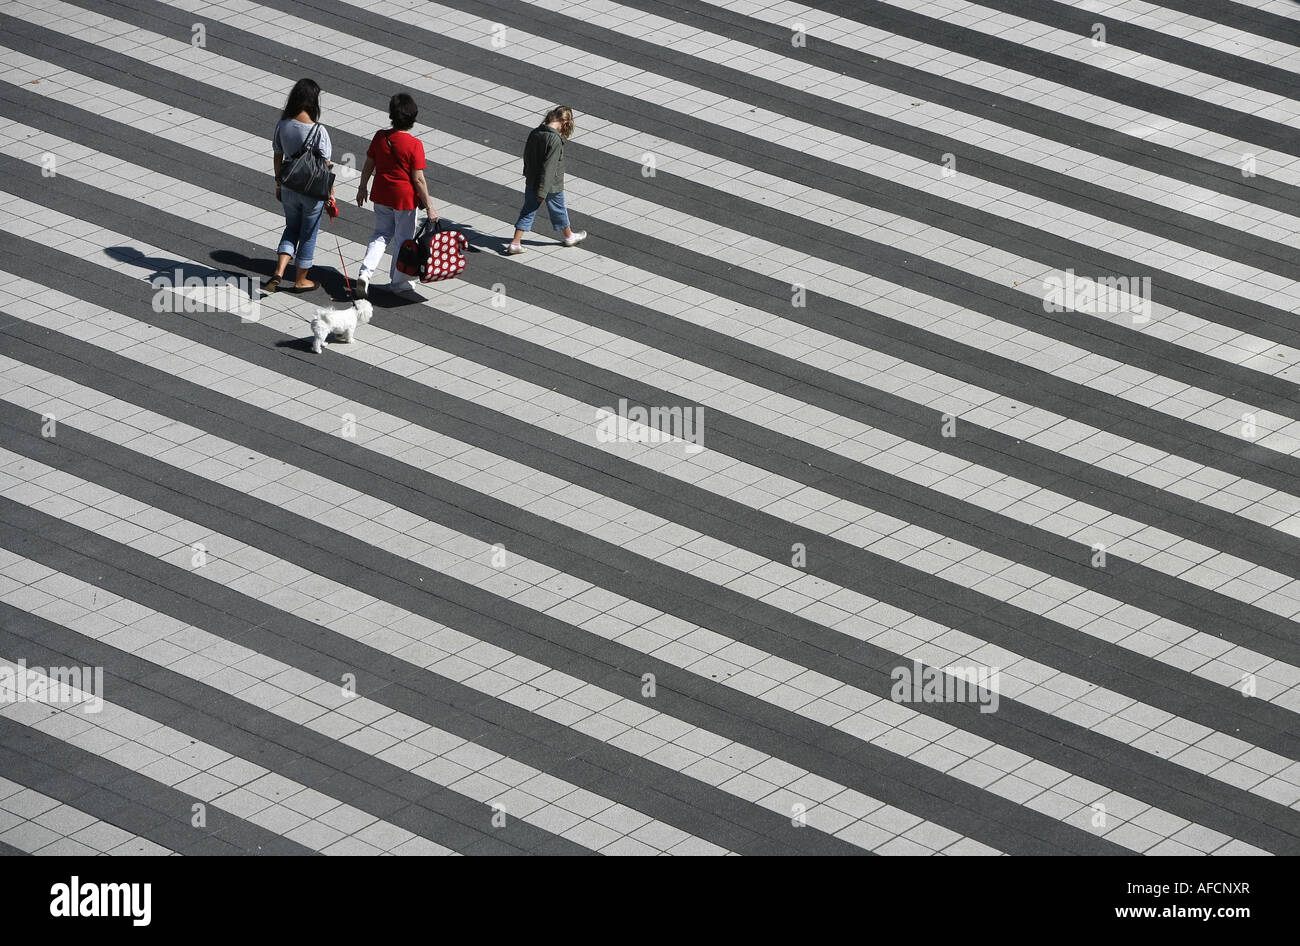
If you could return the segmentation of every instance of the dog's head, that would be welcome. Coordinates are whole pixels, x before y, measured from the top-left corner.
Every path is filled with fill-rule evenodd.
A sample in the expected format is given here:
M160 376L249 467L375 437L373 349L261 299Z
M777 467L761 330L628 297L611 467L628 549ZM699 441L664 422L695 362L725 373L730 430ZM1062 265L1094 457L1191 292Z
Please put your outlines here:
M362 299L355 302L355 306L359 321L363 324L369 324L372 314L372 305L370 301Z

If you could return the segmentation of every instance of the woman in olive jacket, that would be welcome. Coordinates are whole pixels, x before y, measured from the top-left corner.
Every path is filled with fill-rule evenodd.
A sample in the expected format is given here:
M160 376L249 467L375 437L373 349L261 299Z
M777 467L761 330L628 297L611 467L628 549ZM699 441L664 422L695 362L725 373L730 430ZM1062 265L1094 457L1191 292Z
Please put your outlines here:
M529 134L523 154L525 184L524 203L517 222L513 238L506 251L509 256L525 252L520 240L531 229L536 213L545 202L553 229L562 232L564 246L575 246L587 237L586 231L573 231L568 217L564 192L564 143L573 133L575 125L572 108L558 105L547 113L542 123Z

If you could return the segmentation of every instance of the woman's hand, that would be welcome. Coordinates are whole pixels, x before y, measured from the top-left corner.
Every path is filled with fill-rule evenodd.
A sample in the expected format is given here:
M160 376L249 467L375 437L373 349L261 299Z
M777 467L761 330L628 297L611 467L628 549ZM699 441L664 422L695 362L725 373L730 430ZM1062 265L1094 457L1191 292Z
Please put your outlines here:
M428 219L436 222L440 219L438 213L433 207L431 203L428 203L425 208Z

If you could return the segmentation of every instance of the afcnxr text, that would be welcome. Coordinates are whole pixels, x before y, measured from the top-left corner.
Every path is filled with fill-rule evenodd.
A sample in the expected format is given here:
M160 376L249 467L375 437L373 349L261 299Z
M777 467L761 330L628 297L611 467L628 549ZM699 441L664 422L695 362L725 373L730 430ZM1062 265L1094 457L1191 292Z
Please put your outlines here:
M52 886L50 912L53 917L130 917L134 926L149 926L151 919L151 883L82 883L77 875L73 875L69 884L60 883Z

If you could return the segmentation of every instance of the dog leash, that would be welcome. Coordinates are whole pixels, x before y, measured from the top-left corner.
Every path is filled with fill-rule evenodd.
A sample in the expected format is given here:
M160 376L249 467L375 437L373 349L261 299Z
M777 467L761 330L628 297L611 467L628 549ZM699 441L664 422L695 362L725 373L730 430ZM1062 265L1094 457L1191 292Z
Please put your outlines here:
M328 214L331 232L336 236L336 247L339 254L342 271L345 281L345 286L350 297L352 292L348 275L347 276L346 265L341 249L341 243L336 232L333 229L333 224L334 218L338 215L337 204L335 204L335 214Z

